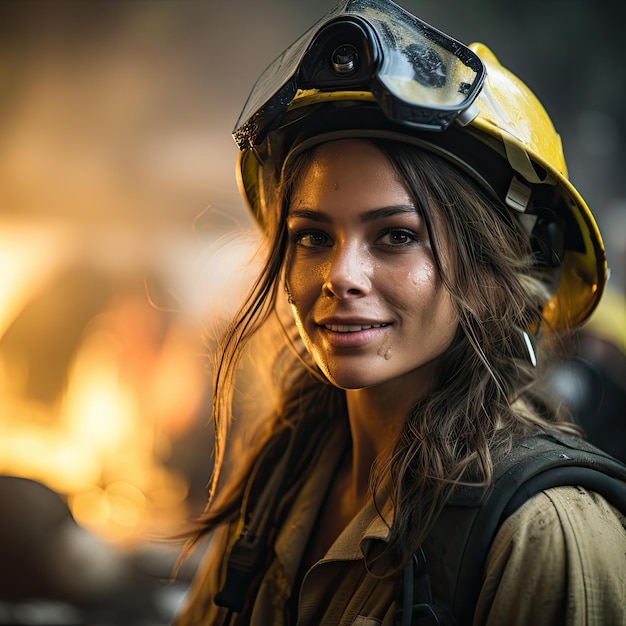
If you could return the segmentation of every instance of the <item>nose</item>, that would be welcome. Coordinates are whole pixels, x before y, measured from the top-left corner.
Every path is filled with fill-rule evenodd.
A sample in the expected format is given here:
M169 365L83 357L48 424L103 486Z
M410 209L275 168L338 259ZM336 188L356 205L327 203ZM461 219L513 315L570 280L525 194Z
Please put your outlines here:
M361 297L371 291L371 266L364 251L360 250L358 245L338 245L329 261L322 290L325 295L342 299Z

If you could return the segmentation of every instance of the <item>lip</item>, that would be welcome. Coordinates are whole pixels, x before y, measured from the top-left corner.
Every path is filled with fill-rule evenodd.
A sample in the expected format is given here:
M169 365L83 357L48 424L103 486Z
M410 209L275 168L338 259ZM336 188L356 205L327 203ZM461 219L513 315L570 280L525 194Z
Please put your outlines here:
M358 347L366 345L373 341L379 341L382 335L391 327L392 323L371 320L355 319L344 319L330 318L319 321L317 325L320 331L330 344L336 347Z

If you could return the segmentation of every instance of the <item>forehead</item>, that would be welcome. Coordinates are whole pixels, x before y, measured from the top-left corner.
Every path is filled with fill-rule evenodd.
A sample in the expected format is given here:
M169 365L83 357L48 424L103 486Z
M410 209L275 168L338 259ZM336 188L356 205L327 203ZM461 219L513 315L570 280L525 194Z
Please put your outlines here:
M366 170L370 173L376 173L378 177L385 172L393 171L393 167L385 154L370 141L363 139L342 139L323 143L309 150L309 157L305 171L309 170L338 173L354 170Z
M377 205L383 206L393 201L407 203L411 201L411 195L407 186L385 154L370 142L364 140L348 139L325 143L313 148L307 156L303 166L296 179L293 189L290 206L311 202L348 200L358 204Z

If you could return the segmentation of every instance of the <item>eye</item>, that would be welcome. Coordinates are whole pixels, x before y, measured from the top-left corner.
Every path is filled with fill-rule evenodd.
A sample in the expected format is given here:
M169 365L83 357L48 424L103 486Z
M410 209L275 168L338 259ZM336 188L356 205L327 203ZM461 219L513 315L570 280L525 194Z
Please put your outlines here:
M295 244L305 248L309 248L330 247L332 244L330 237L322 231L312 230L294 232L292 239Z
M418 235L414 232L405 228L389 228L382 232L376 241L379 244L391 247L398 247L410 245L418 240Z

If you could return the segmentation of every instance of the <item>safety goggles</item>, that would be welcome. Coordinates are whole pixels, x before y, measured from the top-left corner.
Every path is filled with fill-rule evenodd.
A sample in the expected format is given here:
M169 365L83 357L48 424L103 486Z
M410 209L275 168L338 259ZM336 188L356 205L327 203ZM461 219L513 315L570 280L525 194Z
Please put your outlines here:
M414 128L426 130L444 130L455 120L467 124L474 116L472 105L482 86L486 72L482 60L466 46L405 11L389 0L342 0L308 31L281 54L259 77L235 126L233 135L241 150L252 149L263 141L271 131L280 126L288 110L297 104L298 96L304 93L343 92L345 97L366 93L371 95L390 120Z

